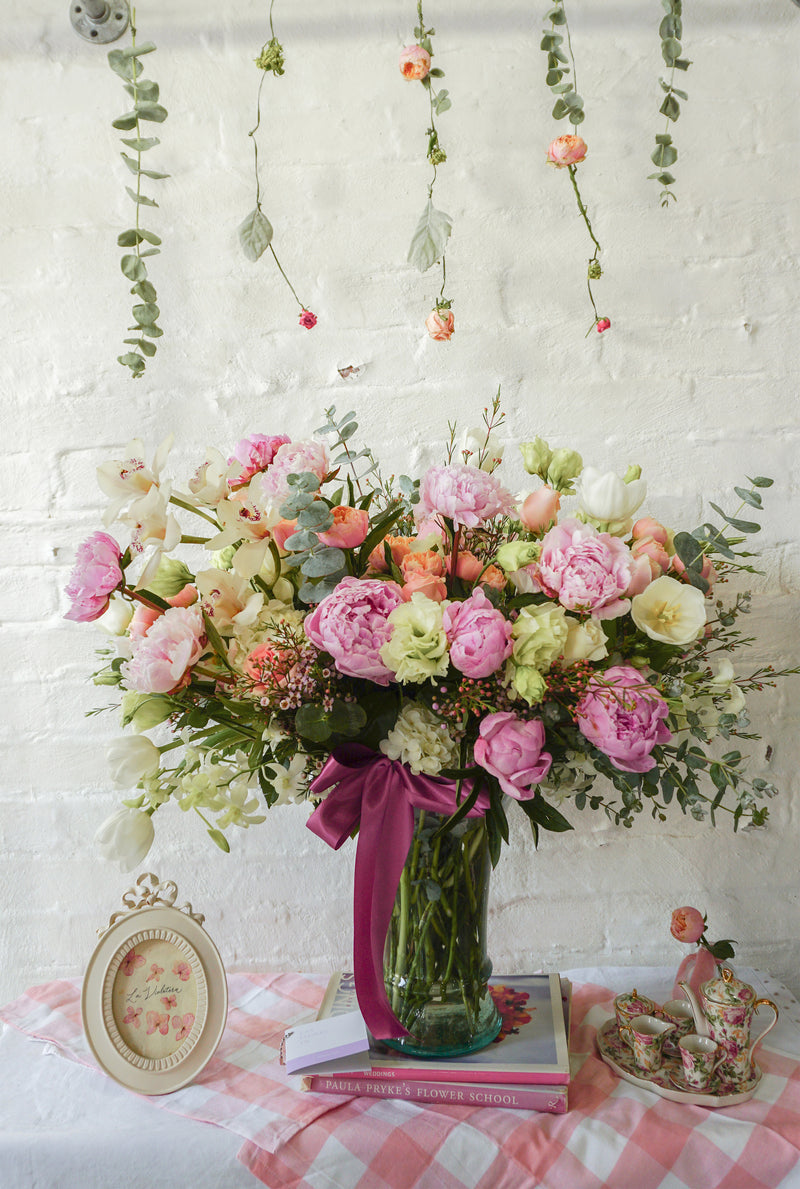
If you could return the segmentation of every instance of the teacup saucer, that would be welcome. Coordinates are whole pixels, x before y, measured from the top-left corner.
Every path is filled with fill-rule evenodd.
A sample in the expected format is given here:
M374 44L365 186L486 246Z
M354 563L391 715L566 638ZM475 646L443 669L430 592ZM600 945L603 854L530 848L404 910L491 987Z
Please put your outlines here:
M710 1093L710 1081L707 1086L702 1088L690 1085L686 1082L683 1070L681 1070L669 1073L669 1079L673 1086L684 1093L699 1094Z

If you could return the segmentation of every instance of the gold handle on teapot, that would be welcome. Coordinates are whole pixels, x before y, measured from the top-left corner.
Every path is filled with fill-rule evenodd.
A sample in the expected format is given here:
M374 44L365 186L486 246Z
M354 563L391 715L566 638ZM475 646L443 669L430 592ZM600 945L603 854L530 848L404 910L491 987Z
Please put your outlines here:
M768 1026L752 1044L748 1053L747 1064L748 1070L751 1069L754 1051L768 1033L774 1027L778 1020L779 1012L777 1005L768 998L757 998L752 1005L754 1012L762 1005L770 1007L774 1012L774 1018Z

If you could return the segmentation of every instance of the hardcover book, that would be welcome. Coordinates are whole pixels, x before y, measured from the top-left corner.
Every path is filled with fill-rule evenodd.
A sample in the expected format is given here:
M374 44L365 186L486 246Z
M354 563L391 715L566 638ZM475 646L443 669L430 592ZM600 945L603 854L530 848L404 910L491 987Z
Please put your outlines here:
M566 1088L569 1081L568 1035L571 988L568 980L560 980L557 974L497 976L490 979L490 988L503 1020L500 1033L493 1043L474 1053L451 1059L422 1059L400 1053L370 1037L368 1068L333 1071L307 1066L302 1088L319 1092L346 1094L367 1094L432 1102L436 1101L522 1107L527 1109L566 1111ZM353 975L337 972L330 981L318 1015L320 1019L350 1012L357 1008Z

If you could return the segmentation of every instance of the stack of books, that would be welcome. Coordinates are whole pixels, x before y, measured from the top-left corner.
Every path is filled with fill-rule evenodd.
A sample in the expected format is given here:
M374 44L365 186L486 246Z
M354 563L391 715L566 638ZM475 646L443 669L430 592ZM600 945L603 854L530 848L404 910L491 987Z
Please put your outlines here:
M353 975L339 972L331 978L316 1021L302 1038L302 1026L287 1034L286 1050L288 1071L302 1073L302 1090L343 1095L364 1095L430 1103L505 1107L564 1114L568 1107L571 983L555 974L492 977L489 984L503 1022L499 1037L484 1049L461 1057L444 1059L418 1058L391 1049L368 1035L357 1009ZM323 1029L329 1038L322 1041ZM353 1039L360 1033L363 1042Z

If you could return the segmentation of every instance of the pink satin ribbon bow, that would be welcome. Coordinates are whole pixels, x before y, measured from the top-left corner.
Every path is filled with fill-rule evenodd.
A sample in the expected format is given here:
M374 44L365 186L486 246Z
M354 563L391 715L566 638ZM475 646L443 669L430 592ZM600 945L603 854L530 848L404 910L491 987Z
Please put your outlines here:
M391 1010L383 981L383 962L385 941L402 872L413 836L415 808L448 816L457 809L455 783L441 778L413 774L406 766L359 744L348 744L335 749L312 784L311 791L318 794L337 786L308 818L307 827L335 850L350 837L355 828L359 827L354 876L354 975L359 1006L367 1027L375 1038L400 1039L409 1035ZM467 817L483 816L489 805L488 793L481 792ZM465 781L462 790L463 797L469 795L471 785Z

